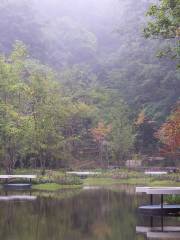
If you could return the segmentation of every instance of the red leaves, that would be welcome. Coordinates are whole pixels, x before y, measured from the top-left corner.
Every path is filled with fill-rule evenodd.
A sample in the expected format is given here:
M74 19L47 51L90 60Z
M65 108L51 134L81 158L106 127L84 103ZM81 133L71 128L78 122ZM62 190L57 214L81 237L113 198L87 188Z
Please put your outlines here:
M176 108L171 114L169 120L163 124L156 134L156 136L165 146L166 147L162 150L160 150L164 153L169 153L177 155L179 150L180 150L180 103L179 103Z

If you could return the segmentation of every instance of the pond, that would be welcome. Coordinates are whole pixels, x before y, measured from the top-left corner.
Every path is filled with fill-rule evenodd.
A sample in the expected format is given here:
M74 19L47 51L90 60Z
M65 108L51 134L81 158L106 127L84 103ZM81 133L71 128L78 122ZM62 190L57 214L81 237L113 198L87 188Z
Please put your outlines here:
M3 197L0 202L0 239L3 240L116 240L140 240L147 239L145 235L136 232L137 228L141 226L146 227L151 223L149 217L140 216L137 212L137 207L144 202L149 201L141 195L137 196L132 188L126 186L112 189L98 189L100 188L90 189L65 191L61 191L56 193L48 193L42 194L38 192L22 192L0 192ZM177 218L169 217L164 219L164 224L171 226L180 226L180 220ZM160 224L160 220L157 216L153 221L156 226ZM20 198L19 194L23 194L23 199ZM8 200L9 195L12 199ZM26 200L25 194L28 196ZM12 195L17 197L12 198Z

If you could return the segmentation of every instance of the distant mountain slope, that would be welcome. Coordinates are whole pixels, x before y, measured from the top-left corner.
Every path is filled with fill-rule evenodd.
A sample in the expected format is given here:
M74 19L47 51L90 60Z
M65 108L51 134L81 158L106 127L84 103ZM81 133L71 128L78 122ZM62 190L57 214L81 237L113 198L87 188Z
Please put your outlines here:
M0 50L5 53L9 52L14 41L18 40L22 41L28 46L31 56L38 59L42 62L49 65L59 71L63 72L65 67L70 69L74 65L78 66L84 64L89 65L91 70L96 76L97 85L101 88L112 90L124 98L135 111L145 108L146 112L154 118L160 120L164 119L179 98L180 94L180 74L176 71L175 64L171 61L167 59L156 59L156 51L162 47L164 43L157 40L147 40L143 38L142 30L146 21L145 13L150 4L155 1L147 0L140 0L136 1L132 0L121 1L115 0L54 0L35 0L31 1L21 0L0 1Z

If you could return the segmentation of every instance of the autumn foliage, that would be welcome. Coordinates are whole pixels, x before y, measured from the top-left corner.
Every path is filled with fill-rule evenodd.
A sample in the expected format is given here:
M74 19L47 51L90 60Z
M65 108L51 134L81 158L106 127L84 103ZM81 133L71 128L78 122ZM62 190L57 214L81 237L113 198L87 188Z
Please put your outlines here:
M180 155L180 103L178 103L177 106L174 111L173 110L169 118L161 127L156 134L156 137L164 144L164 148L160 151L165 154L177 155L175 156Z
M97 127L92 129L91 128L91 132L95 141L100 143L100 142L104 141L104 140L108 133L110 133L111 129L111 126L110 125L106 126L105 125L103 122L99 122Z
M146 118L145 116L145 112L143 111L141 111L138 116L137 121L136 119L135 125L139 125L138 126L144 123Z
M103 144L106 137L110 132L111 130L111 125L107 125L107 127L102 121L100 122L99 122L97 127L92 129L91 128L91 133L93 137L93 138L96 142L98 147L99 155L99 159L102 165L103 161Z

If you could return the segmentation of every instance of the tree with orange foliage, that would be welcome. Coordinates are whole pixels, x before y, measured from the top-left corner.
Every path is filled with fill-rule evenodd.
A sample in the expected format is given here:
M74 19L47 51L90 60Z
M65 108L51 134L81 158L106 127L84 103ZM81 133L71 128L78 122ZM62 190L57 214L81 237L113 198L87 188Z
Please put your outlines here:
M111 129L111 125L104 126L106 125L102 122L99 122L97 127L92 129L91 130L92 135L98 146L99 152L99 158L102 165L103 149L103 144L107 135L110 133Z
M175 157L180 156L180 101L172 112L169 118L160 128L156 134L156 137L162 142L164 146L161 150L161 153L167 155L173 156Z
M138 126L144 123L146 119L145 113L144 110L140 112L136 121L135 124L136 125Z

